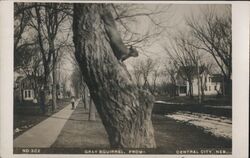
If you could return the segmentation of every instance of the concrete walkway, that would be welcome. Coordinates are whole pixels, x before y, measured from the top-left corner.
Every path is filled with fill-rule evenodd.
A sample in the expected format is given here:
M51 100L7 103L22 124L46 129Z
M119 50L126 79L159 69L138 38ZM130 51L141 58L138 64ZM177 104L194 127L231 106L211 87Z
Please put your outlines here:
M38 124L16 138L13 143L15 148L16 147L23 147L30 148L28 147L39 148L47 148L51 146L55 141L60 133L62 129L74 110L71 109L71 104L65 107L65 108L51 116L47 119ZM78 99L75 104L78 105L79 101Z

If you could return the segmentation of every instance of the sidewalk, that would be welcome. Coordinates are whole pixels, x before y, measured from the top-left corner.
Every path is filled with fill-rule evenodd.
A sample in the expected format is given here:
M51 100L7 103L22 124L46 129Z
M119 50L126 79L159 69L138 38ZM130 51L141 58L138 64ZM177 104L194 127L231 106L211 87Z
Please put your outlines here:
M57 139L53 145L50 147L57 148L75 148L75 149L79 148L83 149L90 148L109 148L109 145L108 136L100 118L96 112L96 120L94 121L90 121L88 120L89 114L88 110L85 110L82 102L80 102L76 109L72 114L66 123Z
M15 148L22 147L26 147L26 148L30 147L39 148L47 148L51 146L55 141L60 133L66 122L69 118L73 112L74 110L71 109L71 104L70 104L60 111L56 113L47 119L38 124L16 138L13 143ZM78 105L79 101L78 99L76 102L76 106Z

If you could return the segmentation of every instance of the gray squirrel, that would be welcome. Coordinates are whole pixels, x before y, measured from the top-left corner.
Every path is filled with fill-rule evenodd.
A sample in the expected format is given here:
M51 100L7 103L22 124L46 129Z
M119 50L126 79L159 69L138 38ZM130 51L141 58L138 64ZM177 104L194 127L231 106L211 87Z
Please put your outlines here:
M114 53L114 54L118 60L123 61L127 59L132 56L132 57L136 57L139 55L137 50L131 46L129 47L131 48L127 48L123 42L121 38L120 34L117 29L114 18L113 17L110 11L104 10L103 15L102 13L101 17L104 23L104 27L110 41L110 45Z

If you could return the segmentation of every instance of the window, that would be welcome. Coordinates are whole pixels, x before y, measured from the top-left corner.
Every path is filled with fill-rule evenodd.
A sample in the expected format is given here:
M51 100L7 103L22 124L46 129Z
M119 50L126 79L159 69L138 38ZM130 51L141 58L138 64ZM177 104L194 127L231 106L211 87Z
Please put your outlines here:
M31 90L28 90L28 97L31 98Z
M215 92L217 89L216 84L214 87Z
M209 91L211 91L211 86L209 86Z
M24 90L24 98L27 99L32 99L32 97L33 91L31 90Z
M25 96L23 97L27 98L27 91L25 89L24 93L25 91Z

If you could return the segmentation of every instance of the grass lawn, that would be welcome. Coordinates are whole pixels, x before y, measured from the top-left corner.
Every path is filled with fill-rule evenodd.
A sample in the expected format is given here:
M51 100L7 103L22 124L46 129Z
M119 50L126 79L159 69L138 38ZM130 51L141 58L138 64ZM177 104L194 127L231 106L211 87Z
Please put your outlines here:
M63 99L57 101L58 106L56 110L52 114L52 112L45 114L46 115L41 114L40 109L38 104L35 104L31 102L15 103L14 108L14 123L13 130L14 138L15 138L34 126L42 121L46 119L54 113L55 113L59 111L63 108L70 103L70 99Z
M176 121L170 118L165 117L162 115L154 114L152 117L153 124L155 132L155 136L157 147L157 149L148 151L150 153L165 154L175 154L177 150L212 149L216 148L229 149L229 153L232 147L231 140L223 138L216 137L209 133L204 132L203 129L197 127L192 125ZM52 153L75 154L80 154L84 153L84 149L88 149L109 148L108 136L107 135L103 125L99 117L97 115L97 121L88 121L88 114L83 108L83 104L80 102L76 109L73 113L70 118L66 123L60 134L50 150L46 152Z
M193 104L191 105L197 104L202 105L222 106L232 106L232 97L224 96L205 96L204 99L201 104L198 103L198 97L196 96L192 99L188 96L182 96L170 97L162 95L160 96L156 96L155 99L158 100L169 102L176 103Z
M155 140L156 138L157 147L156 152L159 153L175 153L177 149L178 150L189 150L210 149L222 148L231 149L232 145L232 141L230 139L226 139L221 137L216 137L209 133L204 132L203 129L197 127L192 125L180 122L178 122L175 120L161 116L162 115L153 115L152 119L155 132Z
M171 103L172 104L155 103L153 110L153 113L163 115L180 111L185 111L201 113L210 114L218 116L223 116L227 117L232 118L232 108L222 108L225 107L230 107L232 106L231 102L231 98L225 97L218 97L212 96L206 97L202 103L203 104L198 104L197 102L197 98L191 99L188 97L176 97L172 98L164 96L157 96L155 101L163 101Z

